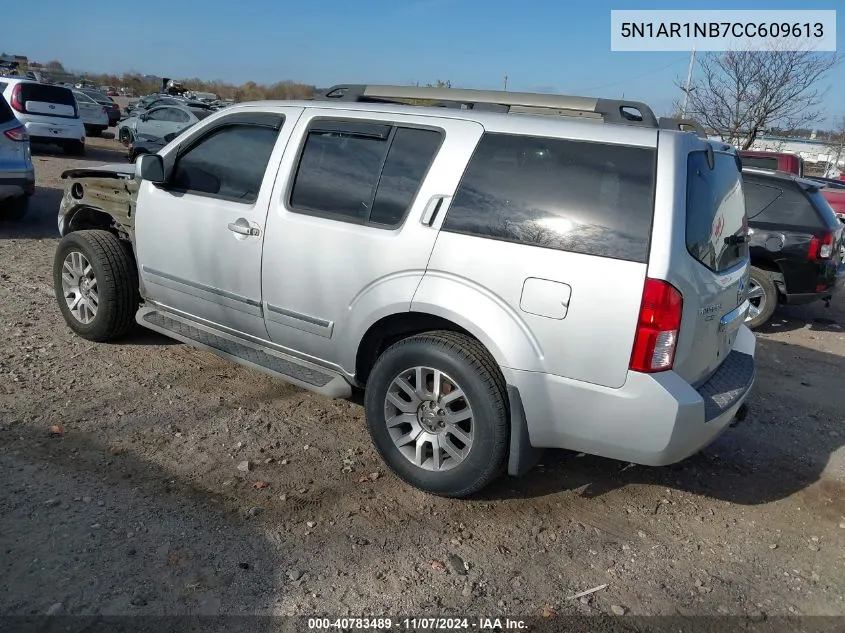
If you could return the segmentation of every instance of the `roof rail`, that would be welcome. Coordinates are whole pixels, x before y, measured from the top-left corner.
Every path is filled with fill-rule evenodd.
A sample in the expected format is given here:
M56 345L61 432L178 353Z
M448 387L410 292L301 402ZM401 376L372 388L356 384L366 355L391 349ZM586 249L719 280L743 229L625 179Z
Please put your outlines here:
M315 96L315 100L338 100L358 102L408 104L405 100L428 101L430 106L528 114L540 114L573 117L654 128L659 128L658 120L649 106L644 103L634 101L558 95L554 94L406 86L351 84L339 84Z
M708 138L705 129L694 119L683 118L661 117L659 120L659 127L662 129L667 129L693 132L698 136L702 138Z

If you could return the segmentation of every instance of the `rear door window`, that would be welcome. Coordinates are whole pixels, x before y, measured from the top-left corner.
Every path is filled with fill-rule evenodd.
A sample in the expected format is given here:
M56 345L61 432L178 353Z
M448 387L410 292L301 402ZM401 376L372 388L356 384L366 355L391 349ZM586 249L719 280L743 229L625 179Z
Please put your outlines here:
M444 220L442 230L522 244L644 263L647 259L652 222L655 170L655 149L649 148L539 137L486 133L480 142L468 166Z
M392 126L384 123L317 120L310 126L290 196L291 211L342 221L365 224L381 228L395 228L402 223L433 160L443 138L442 132L433 130Z
M714 151L714 168L709 167L706 151L691 152L688 158L686 220L686 243L688 252L698 261L714 272L723 272L744 261L748 256L747 241L732 238L745 238L747 231L747 222L741 174L733 154Z

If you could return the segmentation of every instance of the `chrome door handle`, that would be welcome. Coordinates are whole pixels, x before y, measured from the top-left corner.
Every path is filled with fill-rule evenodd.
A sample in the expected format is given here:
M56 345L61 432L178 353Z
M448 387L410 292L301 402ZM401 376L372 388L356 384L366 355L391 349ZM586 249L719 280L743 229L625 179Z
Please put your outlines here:
M421 223L426 226L431 226L433 223L447 196L443 195L434 195L429 201L424 209L421 219Z
M256 228L252 227L245 223L245 219L240 221L228 224L228 229L233 232L241 235L248 236L257 236L260 234L260 230Z

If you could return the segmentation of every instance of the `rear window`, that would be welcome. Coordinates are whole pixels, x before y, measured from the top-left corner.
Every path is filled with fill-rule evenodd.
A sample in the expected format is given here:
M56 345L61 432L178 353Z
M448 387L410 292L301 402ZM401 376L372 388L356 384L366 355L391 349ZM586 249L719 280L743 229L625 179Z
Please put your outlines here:
M652 222L655 169L655 149L538 137L486 133L480 142L468 166L444 221L441 230L529 245L646 263Z
M818 193L809 196L794 183L789 181L780 186L775 183L766 183L746 178L744 185L748 217L752 223L766 223L786 227L804 227L821 228L825 226L817 209L824 201L814 204L812 196L821 197ZM778 193L770 200L774 192Z
M742 156L741 158L743 166L771 170L778 170L778 159L773 157L760 157Z
M698 261L714 272L722 272L744 261L748 256L748 242L736 243L729 238L746 236L747 222L741 175L733 154L714 152L714 168L709 167L706 151L691 152L688 158L686 220L686 243L688 252Z
M75 106L75 100L72 91L66 88L46 84L24 83L21 86L21 101L25 103L28 101L59 104L71 106Z

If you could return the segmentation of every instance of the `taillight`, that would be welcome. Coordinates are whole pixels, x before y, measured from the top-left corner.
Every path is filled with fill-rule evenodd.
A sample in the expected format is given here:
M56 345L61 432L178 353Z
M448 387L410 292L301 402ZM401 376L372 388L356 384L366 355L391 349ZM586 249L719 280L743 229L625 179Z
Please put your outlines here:
M102 106L102 110L104 114L108 115L108 108L106 106Z
M819 259L827 259L832 255L833 249L833 245L835 234L830 232L824 234L821 238L814 236L810 242L808 252L808 259L814 260Z
M634 371L650 373L672 369L682 313L683 299L679 291L666 281L647 278L645 282L634 343L629 368Z
M28 140L28 135L24 126L20 125L5 131L4 133L7 137L13 141L19 142L23 142Z
M17 111L22 113L26 112L25 108L21 99L22 86L19 84L14 86L10 102L11 107Z

